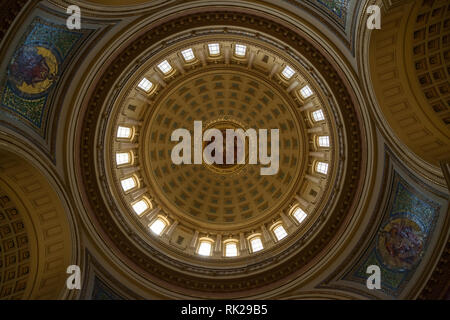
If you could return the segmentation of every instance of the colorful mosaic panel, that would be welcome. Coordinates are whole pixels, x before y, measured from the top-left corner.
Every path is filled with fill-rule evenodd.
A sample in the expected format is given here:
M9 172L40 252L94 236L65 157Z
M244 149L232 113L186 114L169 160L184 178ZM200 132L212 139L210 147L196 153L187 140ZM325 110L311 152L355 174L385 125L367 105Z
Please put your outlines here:
M48 101L62 76L71 55L74 50L80 43L85 31L70 30L64 25L58 25L37 17L33 21L22 38L10 60L5 77L2 81L0 95L0 107L28 123L44 137L49 105Z
M389 200L388 207L378 231L367 250L356 266L344 279L360 283L365 286L367 278L366 270L369 265L378 265L381 270L382 290L387 294L395 297L399 295L421 261L428 244L429 237L432 233L440 210L440 205L429 199L411 186L395 172L393 181L394 191Z
M346 19L347 10L350 0L317 0L316 2L318 3L326 9L333 15L339 18L340 19Z
M364 3L363 1L353 0L283 0L283 1L291 4L303 11L304 10L315 16L320 22L330 28L333 33L341 40L344 41L353 54L355 53L355 37L357 18L360 6Z

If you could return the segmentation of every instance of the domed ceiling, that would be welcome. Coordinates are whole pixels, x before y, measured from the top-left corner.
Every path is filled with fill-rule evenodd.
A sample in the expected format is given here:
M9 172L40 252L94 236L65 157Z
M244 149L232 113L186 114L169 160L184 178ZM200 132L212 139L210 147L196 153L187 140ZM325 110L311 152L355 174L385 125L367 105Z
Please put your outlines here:
M324 56L299 35L275 23L256 16L219 11L188 15L162 25L141 37L122 54L111 67L90 104L89 111L84 121L83 158L89 158L96 163L95 167L84 165L82 169L87 189L104 195L88 197L97 208L96 213L113 240L119 238L117 226L128 232L129 240L120 239L121 250L141 268L165 281L187 288L221 295L225 292L241 295L244 288L261 288L302 270L333 236L344 216L353 214L349 206L356 193L362 153L360 125L356 109L344 85ZM172 150L177 143L171 140L172 131L182 128L194 133L194 121L201 121L204 129L280 129L279 168L271 175L261 175L260 169L267 166L246 163L241 165L175 164L171 158ZM274 260L284 261L283 271L273 274ZM99 101L101 96L107 102L101 112ZM100 153L91 151L91 143L100 147ZM92 120L100 113L104 115L98 122ZM116 88L105 97L107 87ZM114 213L112 217L104 214L104 210ZM104 203L98 202L102 196L108 200ZM227 255L227 249L233 249L234 254ZM346 149L344 145L353 145L352 150ZM161 270L159 264L170 266ZM98 138L88 137L99 132Z
M449 236L448 191L444 181L450 176L446 148L448 144L448 111L444 105L448 95L444 66L447 59L447 3L443 0L420 2L383 2L383 30L367 30L364 18L369 1L217 1L127 1L77 0L82 12L82 30L67 30L65 0L7 2L0 23L1 47L0 110L0 233L2 240L0 259L0 297L8 298L161 299L210 298L297 299L394 299L445 296L446 244ZM81 291L66 288L66 268L79 265L82 271ZM383 277L381 290L368 290L367 267L378 265ZM419 132L419 116L422 112L430 116L423 121L424 131L436 135L436 144L427 143ZM33 68L46 71L45 65L52 68L31 79ZM28 54L34 58L31 65L23 66ZM238 144L229 147L226 138ZM405 7L413 14L404 16Z
M135 81L130 81L131 88L123 88L127 95L116 105L118 114L111 116L110 131L105 131L105 145L110 146L110 157L107 166L115 167L113 183L119 187L118 193L124 201L125 217L138 218L152 239L152 231L147 227L159 219L170 232L163 234L166 241L174 250L197 254L203 238L209 240L215 249L209 255L216 259L227 257L224 245L232 240L240 249L235 256L241 258L256 253L250 245L254 237L260 238L264 249L271 247L279 240L273 232L277 226L283 236L304 234L310 228L318 228L317 220L323 207L330 204L322 198L329 193L331 182L338 168L333 151L339 150L339 142L335 138L335 121L326 109L321 88L310 79L312 74L294 60L287 62L262 41L250 43L241 36L236 36L235 42L215 35L191 40L166 49L169 53L162 53L145 63L143 75ZM194 121L200 121L204 130L215 128L226 132L226 129L280 129L278 147L270 164L254 164L249 158L249 143L244 145L246 156L242 164L227 164L189 163L175 163L171 154L176 144L171 137L175 130L186 128L194 138ZM157 66L159 57L164 57L166 62L175 66L165 74ZM126 127L134 134L125 138L116 136ZM129 155L127 163L117 162L117 156ZM236 56L236 46L245 47L246 53ZM147 203L144 212L135 210L138 203ZM320 164L326 166L326 172L318 172L316 168ZM138 86L146 81L150 88L146 91ZM210 46L216 46L218 52L211 56ZM190 51L189 61L179 55ZM273 172L263 173L269 165L274 166ZM324 117L317 120L312 115L317 112ZM269 151L273 142L269 134ZM203 150L207 149L208 141L204 141ZM292 71L284 76L283 70ZM192 141L188 146L194 150ZM300 212L308 219L298 216ZM278 247L286 241L279 241ZM109 140L116 135L114 142Z
M287 104L279 94L274 94L269 86L243 72L232 71L227 68L197 75L187 79L167 94L149 123L143 141L149 141L141 154L145 162L145 168L151 176L153 188L166 199L166 206L173 204L181 211L189 214L195 220L211 224L232 225L233 230L248 219L255 220L274 207L278 207L286 201L285 197L295 184L294 177L299 176L301 157L305 157L305 138L301 138L300 130L286 109ZM290 145L298 146L302 143L302 148L294 149L281 145L280 158L289 165L283 172L284 179L277 179L277 175L262 176L258 165L238 165L227 168L226 165L184 165L174 166L169 156L175 144L167 143L172 131L178 128L189 128L193 132L194 119L202 121L205 128L243 129L254 128L280 128L282 124L285 129L281 134L280 140ZM270 115L267 110L269 105L273 106Z

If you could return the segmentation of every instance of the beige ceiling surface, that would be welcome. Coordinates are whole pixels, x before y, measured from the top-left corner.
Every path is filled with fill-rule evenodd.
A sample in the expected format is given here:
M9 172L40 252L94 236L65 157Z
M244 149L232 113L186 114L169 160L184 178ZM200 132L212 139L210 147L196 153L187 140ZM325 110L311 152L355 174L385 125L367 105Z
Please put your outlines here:
M232 71L228 68L199 74L189 78L178 84L160 102L153 113L144 134L144 145L142 157L146 159L146 168L150 178L150 184L163 203L169 207L176 206L177 212L187 214L186 219L215 224L226 224L235 230L238 223L247 222L281 208L286 202L286 198L293 190L302 174L305 157L306 141L302 138L301 129L302 124L297 121L285 97L286 93L279 92L263 80L242 72ZM220 128L219 122L227 128L240 127L244 129L280 129L280 168L277 175L260 175L261 164L238 166L231 171L219 166L211 167L205 164L197 165L174 165L170 157L172 148L178 143L170 141L172 131L178 128L185 128L193 133L194 120L202 120L204 131L207 127Z

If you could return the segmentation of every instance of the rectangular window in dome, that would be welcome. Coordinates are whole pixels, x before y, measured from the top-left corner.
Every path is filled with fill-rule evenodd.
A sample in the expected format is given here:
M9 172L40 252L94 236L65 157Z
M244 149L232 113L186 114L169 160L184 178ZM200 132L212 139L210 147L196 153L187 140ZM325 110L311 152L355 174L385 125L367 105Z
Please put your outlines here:
M315 122L323 121L325 118L322 110L320 109L318 110L313 112L312 115Z
M132 132L131 128L127 127L119 126L117 132L117 138L119 138L130 139L131 137Z
M162 219L158 218L149 226L150 230L157 235L161 235L165 228L166 228L166 224Z
M152 82L151 82L146 78L144 77L138 85L138 87L147 92L151 91L150 90L153 86Z
M286 66L282 72L282 74L286 79L290 79L295 73L295 72L290 66Z
M198 250L198 254L204 256L210 256L211 254L212 245L211 242L207 241L201 241Z
M277 240L281 240L287 236L287 232L281 224L273 229L273 231L277 239Z
M323 174L327 174L328 170L328 163L320 162L319 161L316 165L316 171Z
M300 223L304 222L303 221L307 216L307 215L301 208L297 208L294 212L293 215L298 222Z
M190 48L188 49L187 49L181 52L183 56L183 57L187 62L191 61L195 59L195 56L192 49Z
M263 245L260 237L256 237L256 238L251 239L250 244L251 244L252 252L257 252L263 249Z
M217 43L211 43L213 44L208 44L209 54L212 55L216 55L220 54L220 45Z
M313 95L313 92L312 91L308 85L307 85L301 89L300 92L303 98L305 99Z
M122 187L125 192L130 190L136 187L137 186L136 181L133 177L129 177L131 178L126 178L128 179L121 180L121 183Z
M169 73L172 69L172 67L167 60L165 60L159 64L158 67L161 71L162 72L165 74Z
M117 153L116 156L116 161L117 165L129 164L131 161L130 156L131 155L127 152L123 153Z
M236 43L235 50L235 54L238 56L245 56L247 47L245 45L237 44Z
M318 138L319 146L322 147L328 147L330 146L329 137L330 136L321 136Z
M238 254L238 250L237 243L235 242L230 242L225 245L225 256L228 257L236 257Z
M133 209L137 215L142 215L149 207L146 201L145 200L141 200L137 202L132 206L133 208Z

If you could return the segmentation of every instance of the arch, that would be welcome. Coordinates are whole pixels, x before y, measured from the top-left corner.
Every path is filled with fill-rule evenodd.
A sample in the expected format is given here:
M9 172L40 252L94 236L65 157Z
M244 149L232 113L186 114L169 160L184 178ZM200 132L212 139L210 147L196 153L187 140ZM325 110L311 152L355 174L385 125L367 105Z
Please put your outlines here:
M11 256L11 264L4 264L0 266L0 273L9 274L9 278L2 277L0 288L4 290L5 296L0 298L17 298L19 294L21 299L65 299L73 297L74 293L67 291L66 282L68 275L66 271L69 265L78 264L76 261L77 243L76 229L63 194L52 184L47 176L27 160L19 155L4 149L0 149L0 191L1 197L0 210L5 219L9 220L11 234L7 254ZM9 272L15 268L17 272ZM13 289L12 284L17 284Z

